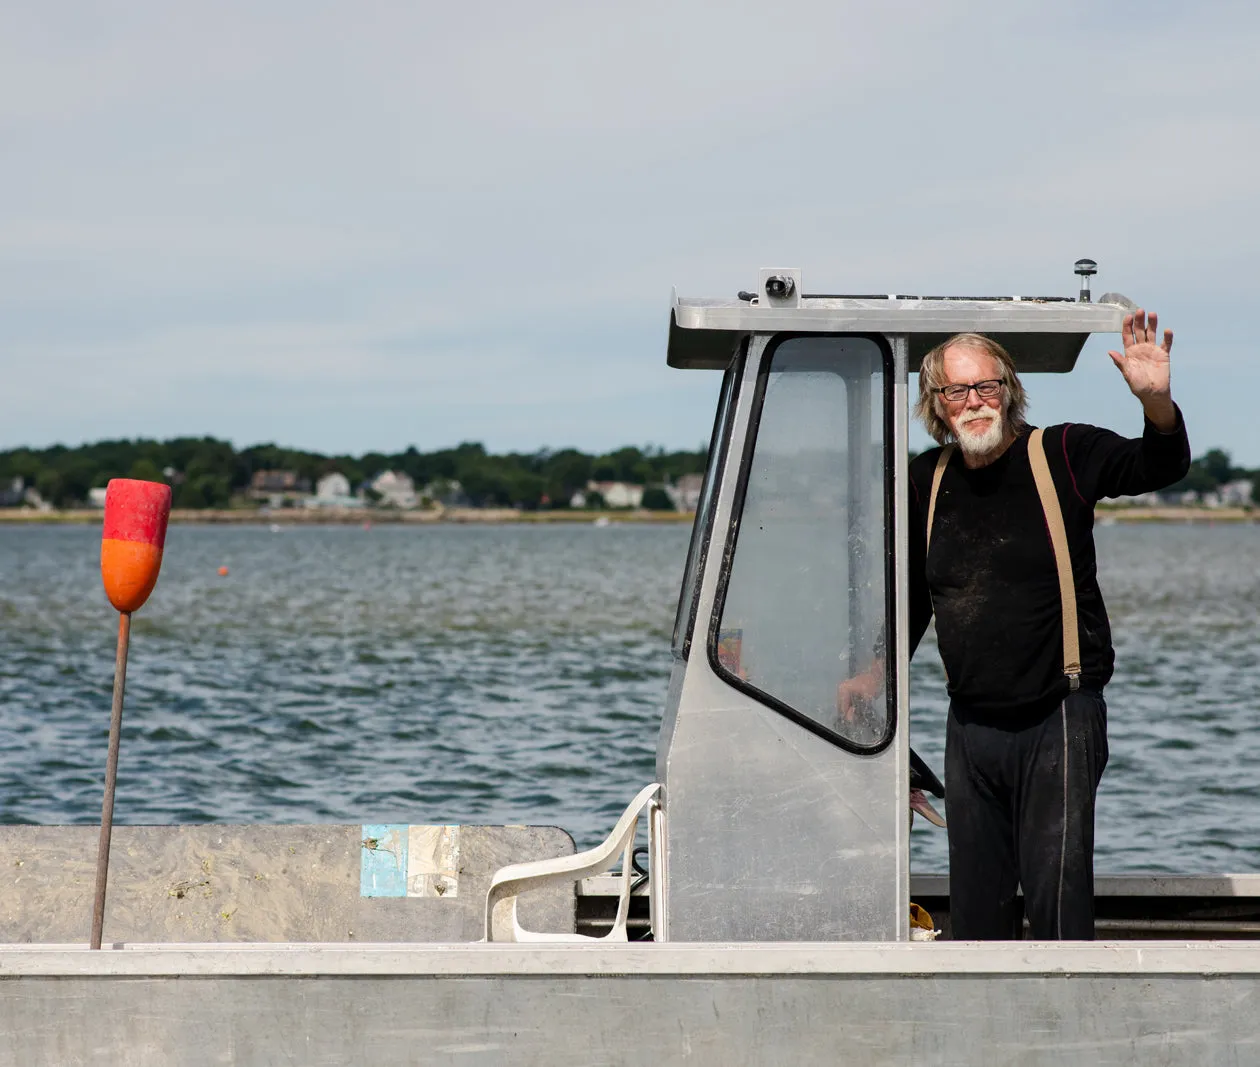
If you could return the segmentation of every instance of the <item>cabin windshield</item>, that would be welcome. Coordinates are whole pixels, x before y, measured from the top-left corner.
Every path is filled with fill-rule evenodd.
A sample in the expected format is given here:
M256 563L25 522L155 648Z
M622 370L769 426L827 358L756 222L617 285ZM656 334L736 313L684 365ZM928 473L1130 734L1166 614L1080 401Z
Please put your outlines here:
M891 465L887 462L892 412L891 352L881 338L830 335L773 340L759 378L749 445L754 449L736 505L735 538L714 614L708 651L715 670L731 684L851 751L873 752L890 742L895 722L892 657L883 652L894 644L886 630L886 598L892 574L891 499ZM874 668L883 683L876 696L845 717L837 709L838 682Z
M743 373L743 358L742 354L726 372L723 380L718 407L709 445L707 462L696 510L674 629L672 647L675 656L685 659L689 654L694 626L697 596L697 578L702 571L716 497L715 486L725 465L726 448L729 437L729 425L739 381Z

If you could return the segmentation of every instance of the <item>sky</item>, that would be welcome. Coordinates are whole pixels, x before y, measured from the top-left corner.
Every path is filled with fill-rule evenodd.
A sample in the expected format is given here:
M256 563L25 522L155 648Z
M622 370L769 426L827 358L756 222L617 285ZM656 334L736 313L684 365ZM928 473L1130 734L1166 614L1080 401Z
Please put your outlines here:
M38 5L0 0L0 449L140 436L216 435L242 446L265 441L330 453L442 448L473 439L496 451L572 447L596 452L630 444L695 449L708 440L719 375L665 367L670 292L714 298L755 287L759 267L801 267L806 291L1074 294L1074 260L1098 260L1094 292L1122 291L1174 328L1173 390L1185 413L1195 453L1222 446L1242 465L1260 467L1260 364L1248 326L1260 280L1260 8L1243 4L926 2L642 3L216 3L147 2ZM1091 339L1073 375L1030 378L1031 420L1091 422L1136 435L1141 412L1105 353L1115 339Z

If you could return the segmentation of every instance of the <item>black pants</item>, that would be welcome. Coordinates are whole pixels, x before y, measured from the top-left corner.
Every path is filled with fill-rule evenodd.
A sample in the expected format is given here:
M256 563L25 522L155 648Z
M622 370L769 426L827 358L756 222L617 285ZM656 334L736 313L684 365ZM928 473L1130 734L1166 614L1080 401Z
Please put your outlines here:
M1020 938L1023 912L1027 914L1033 940L1094 939L1093 853L1095 796L1108 756L1105 703L1100 692L1083 689L1069 695L1063 704L1038 722L993 726L951 706L947 729L945 776L950 868L950 921L954 940L984 940ZM1023 908L1016 893L1023 886Z

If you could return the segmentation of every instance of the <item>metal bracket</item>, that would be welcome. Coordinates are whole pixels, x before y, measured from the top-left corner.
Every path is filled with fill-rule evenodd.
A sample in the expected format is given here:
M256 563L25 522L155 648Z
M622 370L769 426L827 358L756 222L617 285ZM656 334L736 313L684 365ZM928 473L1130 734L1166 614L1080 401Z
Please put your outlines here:
M798 268L777 269L765 268L759 272L758 297L758 305L779 308L799 308L801 304L802 282L802 271Z

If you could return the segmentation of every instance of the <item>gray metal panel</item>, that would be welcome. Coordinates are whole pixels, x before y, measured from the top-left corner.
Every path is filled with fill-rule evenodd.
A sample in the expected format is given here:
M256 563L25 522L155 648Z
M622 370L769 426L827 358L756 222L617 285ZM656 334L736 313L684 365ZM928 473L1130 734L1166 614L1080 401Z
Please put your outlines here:
M731 353L741 337L758 332L858 332L908 336L908 371L915 372L928 349L960 331L984 332L1007 347L1020 371L1070 372L1090 333L1118 333L1127 308L1116 295L1116 303L1087 304L1067 302L894 299L882 300L808 298L798 309L754 305L740 301L721 301L675 298L671 313L667 362L674 367L712 369L728 366Z
M366 897L361 894L362 827L358 825L216 825L116 826L113 831L104 932L106 941L240 942L245 941L476 941L483 936L486 892L494 872L506 864L573 854L573 842L568 832L554 827L460 826L457 891L440 897ZM90 932L98 828L90 826L0 826L0 849L5 877L0 884L0 942L86 943ZM561 886L539 890L521 897L521 921L527 928L566 933L575 929L575 891Z
M667 364L672 367L683 369L725 370L730 364L743 338L747 335L744 331L732 330L708 330L684 329L678 325L676 314L671 312L667 350Z
M893 518L894 567L893 586L889 593L892 600L895 640L892 649L896 666L896 700L897 730L894 741L898 770L896 784L895 811L909 811L909 763L910 733L908 612L909 590L908 561L908 508L909 480L907 339L903 336L889 338L893 351L893 409L894 425L891 446L894 465ZM898 915L904 916L905 928L898 931L898 938L909 936L910 873L909 836L907 832L897 855Z
M536 978L566 976L687 978L701 976L897 977L996 976L1005 979L1034 976L1192 977L1211 976L1260 976L1260 942L1211 940L1192 942L1145 941L1073 942L724 943L669 944L589 942L562 944L473 943L467 944L135 944L93 952L80 945L0 945L0 975L7 977L155 977L272 976L285 978L386 976L459 978L500 976Z
M750 345L713 526L714 543L701 576L697 633L658 751L658 769L666 789L668 896L666 904L671 941L895 940L907 935L905 862L908 828L904 746L893 745L872 756L853 756L722 681L710 667L703 638L713 612L725 542L732 515L759 372L769 337L755 335Z
M681 702L684 681L687 669L687 660L675 658L671 669L658 743L656 762L656 780L665 784L668 772L666 759L676 726L678 710ZM693 654L702 656L704 637L701 633L700 640L693 642ZM701 621L697 618L697 629Z
M850 755L717 680L704 663L691 678L668 761L668 909L671 941L892 940L902 936L904 884L897 875L907 819L894 813L896 746L867 758Z
M37 1067L67 1064L309 1064L448 1062L501 1065L682 1064L1004 1065L1078 1067L1084 1064L1241 1065L1260 1058L1260 952L1142 946L979 948L975 946L684 946L597 948L511 945L382 950L366 947L217 949L199 953L0 951L0 1020L7 1061ZM1009 971L992 963L998 955L1012 962Z

